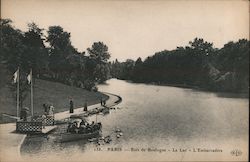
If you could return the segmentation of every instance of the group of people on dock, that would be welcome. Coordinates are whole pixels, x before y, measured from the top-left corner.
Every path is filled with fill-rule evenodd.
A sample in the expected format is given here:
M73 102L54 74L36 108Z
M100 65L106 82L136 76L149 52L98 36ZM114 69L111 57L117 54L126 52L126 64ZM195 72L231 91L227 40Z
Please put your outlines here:
M70 104L69 109L69 113L74 113L74 103L72 97L69 102L69 106ZM85 101L84 106L83 112L84 111L88 111L88 107L87 109L88 106L87 101Z
M106 104L106 100L101 99L100 102L101 106L105 106Z
M42 121L44 121L47 115L48 116L53 116L54 114L54 106L50 104L45 104L45 103L42 105L44 109L44 113L40 116L42 119ZM24 122L28 121L28 115L30 112L28 111L30 111L28 107L25 107L21 109L20 113L20 117L21 121L26 121ZM34 116L31 116L31 118L29 118L29 121L32 121L34 118Z
M67 132L74 133L90 133L100 129L101 125L101 123L95 123L93 120L91 124L90 124L87 122L83 120L82 120L79 125L78 127L78 122L76 121L72 122L74 123L69 123L67 130Z
M48 115L54 115L54 109L53 105L45 104L43 104L44 112L43 116L44 114L45 116ZM20 119L24 121L27 121L27 117L29 112L29 108L27 107L25 107L21 109L20 114Z
M51 105L47 104L43 104L44 111L44 115L54 115L54 106L50 104Z
M72 98L70 98L69 105L69 113L74 113L74 103ZM101 106L106 106L106 100L103 100L101 97L100 102ZM88 111L88 106L87 101L85 101L83 111Z

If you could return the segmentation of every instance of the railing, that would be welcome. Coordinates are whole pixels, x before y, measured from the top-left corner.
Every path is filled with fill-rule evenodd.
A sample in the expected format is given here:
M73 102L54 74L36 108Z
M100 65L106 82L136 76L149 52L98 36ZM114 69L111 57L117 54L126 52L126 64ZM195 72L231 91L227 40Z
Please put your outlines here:
M47 115L45 119L45 125L48 126L54 125L54 115Z
M54 115L46 115L46 118L42 118L41 116L34 116L29 120L31 121L17 121L16 124L16 131L22 133L37 133L42 132L42 128L45 126L50 126L54 125Z
M43 119L41 116L34 116L31 120L31 121L38 122L43 122L41 123L45 126L50 126L54 125L54 115L46 115L46 118Z
M42 122L26 121L17 121L16 124L16 131L22 133L26 133L30 132L28 133L42 132Z

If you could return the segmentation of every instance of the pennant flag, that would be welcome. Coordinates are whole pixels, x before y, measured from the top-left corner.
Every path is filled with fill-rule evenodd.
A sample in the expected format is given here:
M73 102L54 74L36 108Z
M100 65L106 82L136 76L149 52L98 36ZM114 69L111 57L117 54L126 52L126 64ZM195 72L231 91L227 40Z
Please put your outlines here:
M13 75L14 79L13 77L13 83L15 83L19 80L17 80L19 73L18 75L19 71L19 68Z
M32 70L31 70L29 76L28 74L27 78L29 85L31 83L32 75Z

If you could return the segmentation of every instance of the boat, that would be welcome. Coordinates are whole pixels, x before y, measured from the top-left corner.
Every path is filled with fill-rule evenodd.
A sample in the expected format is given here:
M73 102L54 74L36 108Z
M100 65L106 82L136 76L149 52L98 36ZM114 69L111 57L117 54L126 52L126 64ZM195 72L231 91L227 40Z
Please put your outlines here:
M59 142L67 142L79 140L90 139L95 138L99 136L101 132L100 130L96 130L96 131L88 133L72 133L68 132L64 133L61 133L60 136Z
M58 140L56 141L63 142L67 142L79 140L96 138L97 137L100 135L102 127L102 125L100 122L96 123L92 122L92 124L89 124L85 118L81 117L80 118L75 116L74 117L72 116L69 121L67 131L61 133ZM83 123L80 123L81 122Z

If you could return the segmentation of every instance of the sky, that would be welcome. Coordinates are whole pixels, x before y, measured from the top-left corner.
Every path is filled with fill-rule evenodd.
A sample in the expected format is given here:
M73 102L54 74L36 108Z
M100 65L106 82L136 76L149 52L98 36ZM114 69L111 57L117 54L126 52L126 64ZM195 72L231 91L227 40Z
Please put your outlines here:
M9 18L13 21L13 25L17 28L23 31L27 31L27 23L34 22L41 28L48 29L49 26L60 25L66 31L71 33L71 40L73 45L79 52L83 52L95 42L100 41L104 42L109 48L111 55L111 60L117 59L122 62L128 59L136 59L140 57L144 59L158 51L175 49L178 46L185 46L196 37L202 38L209 42L213 42L215 48L221 48L225 43L243 38L249 39L249 0L155 0L91 0L93 1L82 0L1 0L1 18Z

